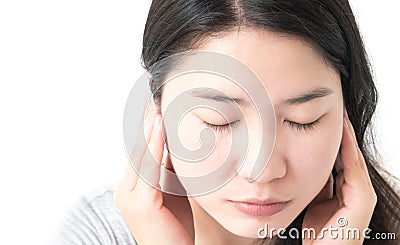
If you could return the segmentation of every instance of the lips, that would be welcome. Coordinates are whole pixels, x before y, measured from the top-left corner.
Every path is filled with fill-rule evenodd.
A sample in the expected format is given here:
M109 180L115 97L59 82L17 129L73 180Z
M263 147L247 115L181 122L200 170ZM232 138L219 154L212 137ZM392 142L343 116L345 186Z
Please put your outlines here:
M228 201L230 204L241 212L248 215L253 216L271 216L283 210L287 205L289 201L286 201L274 199L266 199L262 200L258 199L244 199L246 200L234 201Z

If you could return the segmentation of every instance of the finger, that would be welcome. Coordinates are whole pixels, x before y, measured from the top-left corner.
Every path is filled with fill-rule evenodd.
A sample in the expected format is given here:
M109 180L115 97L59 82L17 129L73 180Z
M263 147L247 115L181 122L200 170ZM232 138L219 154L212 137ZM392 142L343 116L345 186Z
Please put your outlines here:
M139 128L137 132L136 137L135 145L132 151L130 159L131 159L131 163L137 172L140 168L140 164L147 149L147 147L151 139L152 132L156 114L155 111L156 111L154 101L150 100L149 104L148 104L144 113L143 118L140 122Z
M138 176L136 172L133 168L130 163L128 163L125 170L124 175L121 181L115 190L113 194L113 198L114 202L118 208L122 208L121 207L120 205L124 203L124 197L125 197L130 194L137 182Z
M154 197L158 191L153 187L159 187L158 185L160 178L160 166L162 159L164 147L164 141L162 135L162 125L161 116L157 114L155 121L150 141L146 152L142 160L140 171L140 175L135 190L137 189L138 193L144 198L149 197Z
M165 159L164 168L168 170L165 170L173 173L164 174L163 184L161 187L164 192L169 193L173 195L172 193L175 193L181 196L186 196L186 191L175 172L171 159L171 156L169 152L168 152Z
M341 171L337 174L335 184L336 194L338 202L339 207L342 207L343 205L343 201L342 186L344 182L344 178L343 171Z
M136 186L138 174L143 156L147 148L147 145L151 137L151 133L153 128L156 106L153 99L151 100L146 108L144 118L140 122L138 130L136 136L134 147L129 158L129 161L126 168L125 173L118 187L119 191L124 193L132 191Z
M343 165L341 161L341 153L340 148L338 154L338 155L335 161L334 168L335 166L336 173L338 173L343 170Z
M128 163L125 170L123 177L118 187L118 190L122 193L126 193L132 191L135 186L137 182L138 174L136 170L134 169L130 163Z
M140 122L139 128L137 133L136 138L135 146L131 154L131 159L135 159L136 160L138 156L140 161L147 147L147 145L150 141L150 139L152 132L155 119L155 116L158 114L157 111L158 110L153 99L151 99L148 104L146 108L144 113L143 118ZM145 140L142 139L144 138Z
M157 114L158 108L153 99L151 99L145 109L142 119L140 122L139 128L137 134L137 141L138 140L143 140L143 138L138 137L139 136L144 136L146 144L150 141L150 139L154 123L155 117Z
M372 188L373 188L371 180L369 174L364 157L359 147L358 146L354 129L348 117L347 112L346 113L345 118L347 125L350 130L350 132L352 137L353 143L355 146L354 148L356 149L358 162L357 162L363 173L367 182L371 189Z
M365 175L369 181L370 183L370 178L368 172L368 171L364 157L358 145L356 136L354 128L348 116L347 111L345 111L345 120L346 120L348 125L351 132L352 138L355 145L355 147L357 150L357 151L359 162L358 162ZM372 187L372 184L371 185Z
M350 127L350 123L345 117L344 122L341 146L341 162L343 166L343 171L345 182L350 184L352 186L359 186L363 184L365 180L365 176L362 169L360 165L360 158Z
M157 114L161 113L160 112L159 106L157 106L153 98L151 98L146 108L144 116L144 124L152 127L154 123L154 120ZM151 134L151 129L150 132Z
M122 193L128 193L132 191L135 187L136 186L139 173L138 168L138 164L133 164L130 160L127 164L124 174L118 186L117 190ZM139 157L136 157L134 161L138 161Z

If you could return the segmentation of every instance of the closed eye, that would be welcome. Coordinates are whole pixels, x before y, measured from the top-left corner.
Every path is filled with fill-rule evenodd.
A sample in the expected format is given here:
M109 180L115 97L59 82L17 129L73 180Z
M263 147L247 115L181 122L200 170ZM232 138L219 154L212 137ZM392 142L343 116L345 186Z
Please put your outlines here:
M299 131L310 131L314 129L316 125L320 122L318 118L317 120L313 121L314 122L306 123L304 124L291 121L285 120L285 121L290 127Z
M203 124L204 124L208 127L219 133L228 132L229 132L230 128L235 126L241 120L238 120L224 124L214 124L204 121L203 120Z

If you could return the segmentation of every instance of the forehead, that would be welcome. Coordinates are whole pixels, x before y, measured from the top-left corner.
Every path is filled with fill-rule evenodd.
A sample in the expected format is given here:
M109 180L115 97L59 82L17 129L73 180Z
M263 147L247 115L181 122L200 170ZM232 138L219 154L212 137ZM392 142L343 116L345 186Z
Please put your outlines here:
M340 90L340 81L338 73L328 65L319 51L310 44L299 38L291 36L278 34L266 31L250 29L242 29L241 31L230 32L223 35L209 39L200 46L198 50L203 50L216 52L228 55L242 62L255 72L269 92L272 101L278 101L317 87L328 87L335 91ZM208 74L193 73L178 77L171 82L167 83L164 89L164 97L181 91L198 87L207 87L217 89L234 97L244 97L243 91L231 81L220 76Z

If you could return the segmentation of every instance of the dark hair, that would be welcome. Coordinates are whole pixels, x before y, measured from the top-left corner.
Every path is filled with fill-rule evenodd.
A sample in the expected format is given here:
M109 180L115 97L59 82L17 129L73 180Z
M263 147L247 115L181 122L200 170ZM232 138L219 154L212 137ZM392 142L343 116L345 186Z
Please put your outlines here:
M364 156L377 198L377 203L369 226L374 232L394 232L399 238L400 199L394 188L387 180L388 175L383 177L387 172L380 168L376 159L377 155L371 124L371 120L377 104L377 91L375 87L369 63L358 27L350 6L348 0L194 0L153 0L148 15L143 37L142 63L152 76L152 88L155 98L160 98L160 92L154 90L162 83L168 69L152 69L153 64L174 54L195 49L212 36L218 36L242 27L248 27L297 36L313 44L321 50L326 61L340 73L343 96L349 118L354 128L358 144ZM277 240L275 244L301 244L301 240ZM300 228L304 210L290 226ZM365 244L381 243L375 240L364 240ZM389 244L395 240L386 240Z

